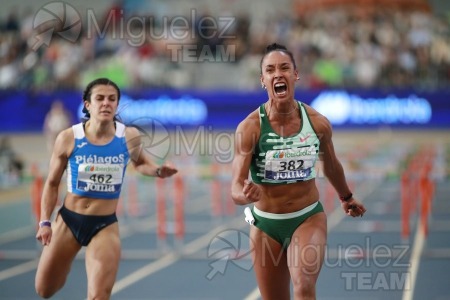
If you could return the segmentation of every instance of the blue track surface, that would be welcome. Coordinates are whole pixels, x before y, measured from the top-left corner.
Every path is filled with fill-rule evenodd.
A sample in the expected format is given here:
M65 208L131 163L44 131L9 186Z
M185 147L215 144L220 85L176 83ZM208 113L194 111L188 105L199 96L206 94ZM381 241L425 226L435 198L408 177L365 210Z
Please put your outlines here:
M156 232L155 184L153 180L138 180L138 211L136 215L130 214L125 196L120 220L123 255L112 299L258 299L254 293L256 285L248 249L248 225L243 221L242 206L227 215L211 216L211 180L198 178L187 182L185 209L186 235L182 241L175 240L170 230L173 226L173 205L169 200L168 209L169 232L167 241L159 241ZM413 299L450 299L450 287L448 278L450 266L450 220L450 181L437 181L429 225L430 232L416 259L412 259L417 240L417 214L411 217L411 234L407 240L402 239L400 232L401 227L400 184L397 178L387 179L379 176L373 179L361 178L354 180L356 194L366 205L368 212L363 218L355 219L346 217L335 202L332 208L328 208L329 234L326 260L320 275L317 288L317 299L405 299L405 290L413 290ZM34 274L40 246L36 244L29 200L25 192L20 197L0 202L0 299L38 299L34 291ZM86 299L86 277L82 251L74 262L66 286L52 299ZM239 250L242 259L230 260L222 258L228 253L232 254ZM413 283L410 276L414 265L419 267ZM227 180L225 176L223 198L230 201L226 194ZM372 163L376 165L381 158L374 154Z

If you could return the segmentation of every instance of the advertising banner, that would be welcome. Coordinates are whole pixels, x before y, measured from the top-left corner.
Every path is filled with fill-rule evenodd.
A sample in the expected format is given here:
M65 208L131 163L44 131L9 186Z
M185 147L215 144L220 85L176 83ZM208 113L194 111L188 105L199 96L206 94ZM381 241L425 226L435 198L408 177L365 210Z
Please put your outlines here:
M328 118L335 129L343 128L354 129L365 129L385 127L408 129L437 129L450 128L450 90L440 91L423 91L403 90L395 91L373 90L350 91L340 90L296 90L296 99L310 105ZM267 101L267 93L260 91L245 92L241 91L195 90L142 90L138 91L122 91L118 114L124 123L145 127L156 121L169 129L179 126L186 127L208 126L212 129L235 129L239 122L263 103ZM81 92L75 91L36 92L24 91L4 91L0 92L0 108L3 113L0 119L0 132L26 132L41 131L46 113L48 112L53 101L60 100L72 114L74 121L79 121L82 116Z

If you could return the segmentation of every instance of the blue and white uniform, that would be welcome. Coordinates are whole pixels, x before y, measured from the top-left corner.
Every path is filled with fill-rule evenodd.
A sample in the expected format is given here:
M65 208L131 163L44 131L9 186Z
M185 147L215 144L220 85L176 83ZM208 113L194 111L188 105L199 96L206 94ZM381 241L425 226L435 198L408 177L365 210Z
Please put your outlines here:
M68 192L78 195L98 199L119 199L124 176L129 159L129 154L126 143L125 132L126 127L123 123L115 122L116 130L114 138L108 143L104 145L94 145L89 142L85 136L84 127L82 123L72 126L75 139L74 149L69 158L67 168L67 177ZM85 215L77 213L68 209L63 205L59 211L60 216L69 228L79 244L83 246L87 246L95 235L100 231L110 225L118 221L117 217L115 213L108 215Z
M129 153L127 147L125 136L125 125L116 121L116 130L114 138L108 143L104 145L95 145L90 143L85 136L84 127L82 123L77 124L72 127L75 139L75 146L69 158L67 168L67 177L68 192L81 196L104 199L115 199L119 198L124 176L129 159Z

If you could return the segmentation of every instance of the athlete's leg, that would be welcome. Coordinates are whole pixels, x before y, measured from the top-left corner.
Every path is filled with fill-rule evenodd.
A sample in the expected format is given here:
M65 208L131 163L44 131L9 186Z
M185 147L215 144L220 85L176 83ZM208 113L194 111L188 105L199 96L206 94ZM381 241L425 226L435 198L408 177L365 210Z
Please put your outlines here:
M86 267L88 283L88 300L94 299L98 300L103 299L110 299L111 292L115 281L120 259L121 250L120 249L121 245L119 235L118 221L99 231L92 239L86 249Z
M58 216L52 226L52 236L50 244L43 247L43 249L38 266L35 279L35 288L38 295L44 298L49 298L60 289L63 287L70 270L72 262L81 246L76 240L71 231L64 222L60 216Z
M323 263L325 251L327 235L327 223L325 213L321 212L311 216L297 228L292 237L291 242L288 248L287 255L288 263L293 285L294 295L294 299L316 299L316 282Z
M252 250L255 274L261 295L263 300L290 300L290 279L289 270L287 264L287 256L281 245L255 226L251 226L250 231L250 245Z

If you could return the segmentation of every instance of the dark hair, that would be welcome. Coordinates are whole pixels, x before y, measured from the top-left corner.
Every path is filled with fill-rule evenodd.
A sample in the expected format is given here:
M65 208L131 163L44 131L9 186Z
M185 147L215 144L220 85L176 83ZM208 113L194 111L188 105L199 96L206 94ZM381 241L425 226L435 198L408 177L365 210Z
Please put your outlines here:
M295 69L296 69L296 65L295 60L292 53L283 45L275 43L272 43L266 47L260 62L260 70L262 75L262 64L264 59L266 55L274 51L277 51L285 53L289 56L293 64L294 68Z
M113 86L116 90L118 95L118 102L120 99L121 93L119 88L116 83L107 78L99 78L94 80L88 84L83 92L83 96L82 97L83 101L87 101L90 102L92 91L93 88L98 85L109 85ZM90 114L84 105L82 112L85 114L85 118L90 118Z

